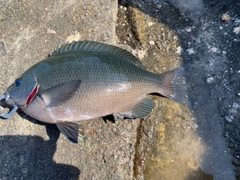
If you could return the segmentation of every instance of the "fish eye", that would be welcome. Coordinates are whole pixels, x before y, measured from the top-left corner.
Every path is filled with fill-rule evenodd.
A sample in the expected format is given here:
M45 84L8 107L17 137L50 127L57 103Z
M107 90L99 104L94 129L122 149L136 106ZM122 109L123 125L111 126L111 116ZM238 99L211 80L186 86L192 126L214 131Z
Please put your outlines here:
M15 82L15 86L18 87L21 85L22 81L21 79L16 79Z

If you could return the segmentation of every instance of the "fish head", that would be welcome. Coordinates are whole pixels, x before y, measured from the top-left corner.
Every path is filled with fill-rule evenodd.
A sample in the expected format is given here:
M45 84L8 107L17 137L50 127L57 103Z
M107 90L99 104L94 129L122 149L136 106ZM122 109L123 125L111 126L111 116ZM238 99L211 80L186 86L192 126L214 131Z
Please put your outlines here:
M28 74L26 75L16 79L12 85L8 87L6 92L5 95L5 101L8 105L12 105L16 104L17 105L22 109L23 109L29 105L37 93L38 91L39 86L38 83L36 76L35 76L31 74Z

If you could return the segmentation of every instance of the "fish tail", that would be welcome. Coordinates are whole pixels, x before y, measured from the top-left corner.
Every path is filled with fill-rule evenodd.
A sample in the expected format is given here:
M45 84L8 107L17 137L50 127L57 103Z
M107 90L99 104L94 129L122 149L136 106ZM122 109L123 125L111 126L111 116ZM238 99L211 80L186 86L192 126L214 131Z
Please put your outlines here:
M187 87L185 77L184 69L182 67L178 67L180 68L177 68L159 75L160 77L161 84L160 87L160 94L164 96L169 98L169 99L173 100L182 104L188 105L189 104L188 99Z

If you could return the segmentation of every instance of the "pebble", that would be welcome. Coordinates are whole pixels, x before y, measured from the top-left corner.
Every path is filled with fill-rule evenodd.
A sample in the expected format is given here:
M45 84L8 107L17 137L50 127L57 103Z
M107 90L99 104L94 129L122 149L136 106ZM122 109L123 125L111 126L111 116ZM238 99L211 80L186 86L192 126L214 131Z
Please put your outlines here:
M187 49L188 54L190 55L195 54L195 50L192 48L188 48L190 49Z
M225 120L228 122L232 122L232 118L229 116L225 116Z
M224 21L228 23L231 19L230 15L229 15L226 13L225 12L222 16L222 21Z
M154 45L155 43L155 42L151 40L152 41L149 41L150 46L151 45Z
M212 77L208 77L207 79L207 83L210 84L212 84L214 82L214 78Z

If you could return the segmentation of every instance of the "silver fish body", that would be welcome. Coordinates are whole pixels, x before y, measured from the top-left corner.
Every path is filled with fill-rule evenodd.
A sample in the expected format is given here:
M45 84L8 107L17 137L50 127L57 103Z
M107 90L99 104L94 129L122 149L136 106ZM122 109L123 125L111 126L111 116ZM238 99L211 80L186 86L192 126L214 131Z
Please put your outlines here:
M137 58L127 51L117 47L96 42L86 41L81 42L75 42L65 45L54 51L51 56L31 67L6 90L6 102L10 104L16 104L27 114L41 121L49 123L56 123L61 132L73 142L77 142L77 137L78 125L73 121L86 120L113 114L116 117L125 118L140 118L144 117L150 113L155 103L146 95L153 93L158 93L164 96L174 99L175 93L172 84L175 75L173 71L158 75L147 71Z

